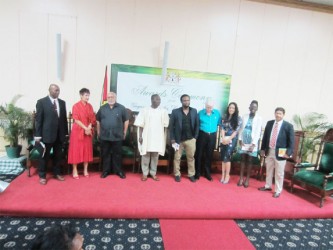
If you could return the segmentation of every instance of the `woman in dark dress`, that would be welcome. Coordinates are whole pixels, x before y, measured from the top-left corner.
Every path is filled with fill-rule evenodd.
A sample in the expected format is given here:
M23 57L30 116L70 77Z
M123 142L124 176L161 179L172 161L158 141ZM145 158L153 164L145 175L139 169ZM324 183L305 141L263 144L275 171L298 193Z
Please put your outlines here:
M239 112L237 104L235 102L231 102L228 106L226 113L222 119L221 132L221 149L222 171L222 177L220 181L221 183L226 184L228 183L230 178L230 174L231 162L230 162L232 154L237 144L238 136L238 132L241 127L242 121L241 117L239 116Z

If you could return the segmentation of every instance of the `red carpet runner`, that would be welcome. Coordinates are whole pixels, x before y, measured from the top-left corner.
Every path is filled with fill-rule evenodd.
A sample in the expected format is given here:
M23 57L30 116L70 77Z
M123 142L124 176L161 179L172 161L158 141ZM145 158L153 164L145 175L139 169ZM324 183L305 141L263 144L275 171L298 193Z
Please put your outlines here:
M272 192L261 192L256 189L265 183L251 179L250 188L237 187L236 182L237 176L232 176L230 184L224 185L219 182L220 175L213 175L214 181L210 182L203 178L192 184L185 175L180 183L175 182L172 175L161 174L159 183L150 178L145 182L140 181L140 175L128 173L125 181L114 174L104 179L99 178L99 173L92 172L90 178L81 177L78 181L67 175L65 182L60 182L48 176L48 184L44 186L40 185L36 173L30 178L24 174L15 179L5 191L0 194L0 214L15 216L93 218L146 218L169 219L262 219L315 218L333 218L333 200L328 198L323 208L318 208L319 198L297 188L294 195L285 190L279 199L272 198Z
M208 249L212 250L219 249L232 249L253 250L255 248L250 242L235 222L231 220L168 220L162 219L160 222L162 235L165 249L168 250L185 250L189 249L193 250L198 249Z

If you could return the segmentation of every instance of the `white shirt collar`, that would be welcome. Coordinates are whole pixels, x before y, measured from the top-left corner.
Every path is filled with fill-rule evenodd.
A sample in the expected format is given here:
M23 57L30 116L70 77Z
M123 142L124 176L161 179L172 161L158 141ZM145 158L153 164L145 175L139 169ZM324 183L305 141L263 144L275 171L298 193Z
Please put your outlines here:
M53 104L53 100L54 101L58 102L58 98L54 98L50 96L49 97Z

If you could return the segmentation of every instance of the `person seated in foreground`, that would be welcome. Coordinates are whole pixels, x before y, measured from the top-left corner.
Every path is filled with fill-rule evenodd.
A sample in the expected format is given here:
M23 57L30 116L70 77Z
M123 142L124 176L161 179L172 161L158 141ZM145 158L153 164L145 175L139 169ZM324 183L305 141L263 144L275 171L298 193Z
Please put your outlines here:
M83 244L84 238L76 229L69 225L64 226L62 225L56 225L49 228L39 235L37 237L33 243L31 250L79 250L83 249Z

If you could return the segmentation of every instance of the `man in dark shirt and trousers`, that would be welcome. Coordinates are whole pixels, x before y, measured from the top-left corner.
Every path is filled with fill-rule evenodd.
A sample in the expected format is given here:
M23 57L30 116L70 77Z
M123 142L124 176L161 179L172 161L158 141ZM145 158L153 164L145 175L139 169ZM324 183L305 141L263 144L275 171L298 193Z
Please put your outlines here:
M266 156L266 183L264 187L257 188L261 191L271 191L272 181L274 168L275 170L275 191L273 195L274 198L278 198L283 190L284 170L285 168L286 160L292 156L294 148L294 132L293 125L288 122L283 120L285 113L284 108L279 107L275 109L275 120L268 121L265 128L264 135L262 141L261 149L261 153L260 153L262 157Z
M112 164L114 172L122 179L126 178L125 174L122 169L122 143L126 136L127 131L129 122L128 114L124 106L116 102L117 95L113 92L109 92L107 95L107 104L101 106L96 116L97 124L97 134L101 141L102 159L103 171L100 178L106 178L111 172L111 153L112 155Z
M220 114L218 110L213 108L215 103L208 97L205 104L205 108L198 112L199 122L199 134L198 139L196 143L195 164L195 179L199 180L201 172L202 158L204 154L205 177L210 181L213 181L211 174L211 164L214 150L216 143L216 137L218 126L221 122L221 118Z
M175 181L179 183L181 179L180 166L180 160L182 155L182 151L185 149L186 156L187 160L188 171L188 175L191 182L195 182L195 161L194 156L196 148L196 139L198 138L199 130L199 123L196 109L190 107L190 99L189 95L185 94L181 96L180 100L182 104L182 107L172 110L170 121L169 129L171 144L175 150L174 163L174 167Z

